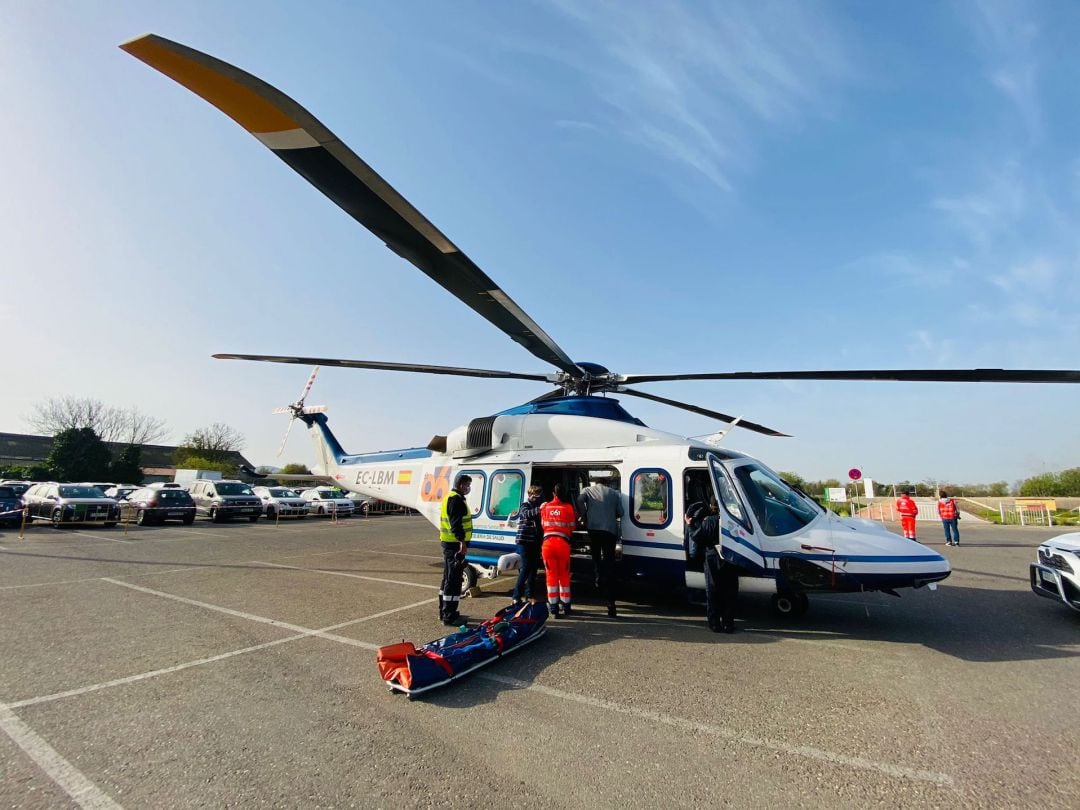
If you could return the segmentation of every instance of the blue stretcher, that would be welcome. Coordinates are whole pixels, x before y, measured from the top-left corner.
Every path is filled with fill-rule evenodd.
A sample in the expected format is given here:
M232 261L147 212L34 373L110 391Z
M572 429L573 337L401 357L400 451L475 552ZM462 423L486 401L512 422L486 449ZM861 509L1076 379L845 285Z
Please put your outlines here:
M443 686L536 640L544 634L549 613L545 603L525 603L506 606L477 627L456 632L418 647L409 642L387 645L377 651L377 664L380 675L391 689L412 696Z

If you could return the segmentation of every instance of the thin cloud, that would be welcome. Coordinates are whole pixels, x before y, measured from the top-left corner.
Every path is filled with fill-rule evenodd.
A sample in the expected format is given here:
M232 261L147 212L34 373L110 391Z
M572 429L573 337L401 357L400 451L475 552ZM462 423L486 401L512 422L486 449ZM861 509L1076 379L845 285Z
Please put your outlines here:
M806 117L828 113L834 87L853 78L847 48L836 24L801 4L665 4L661 15L651 3L575 3L559 0L553 4L593 45L588 59L577 57L569 64L580 72L611 115L614 129L626 139L690 171L725 192L732 188L731 175L754 158L753 134L764 126L772 132L798 126Z

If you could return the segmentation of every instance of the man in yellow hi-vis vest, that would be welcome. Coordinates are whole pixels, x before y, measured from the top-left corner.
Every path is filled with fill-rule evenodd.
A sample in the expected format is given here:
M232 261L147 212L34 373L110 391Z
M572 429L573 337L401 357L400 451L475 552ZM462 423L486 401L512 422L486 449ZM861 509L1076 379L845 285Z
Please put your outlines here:
M442 503L439 535L444 559L444 568L439 597L440 620L447 625L456 625L463 621L459 611L464 560L472 532L472 515L466 498L471 488L471 476L463 474L456 479L455 484Z

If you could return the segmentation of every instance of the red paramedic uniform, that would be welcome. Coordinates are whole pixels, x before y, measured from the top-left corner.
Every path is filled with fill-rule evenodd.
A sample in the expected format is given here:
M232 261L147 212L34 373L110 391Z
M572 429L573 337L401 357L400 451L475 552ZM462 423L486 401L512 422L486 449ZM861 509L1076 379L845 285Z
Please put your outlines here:
M542 505L540 511L541 525L544 537L541 551L546 573L548 600L549 609L552 615L558 615L560 602L565 612L569 614L571 606L570 574L571 538L576 522L576 514L572 505L553 496L552 500Z
M916 517L918 513L918 506L906 493L897 498L896 505L897 510L900 515L901 526L904 537L912 540L916 540Z

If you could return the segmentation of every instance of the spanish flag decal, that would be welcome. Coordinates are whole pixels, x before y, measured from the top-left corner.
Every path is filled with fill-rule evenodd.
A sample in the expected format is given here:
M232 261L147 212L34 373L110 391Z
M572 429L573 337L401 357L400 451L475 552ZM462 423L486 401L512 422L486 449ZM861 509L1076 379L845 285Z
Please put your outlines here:
M397 480L397 485L406 485L411 484L412 471L408 470L398 471Z

